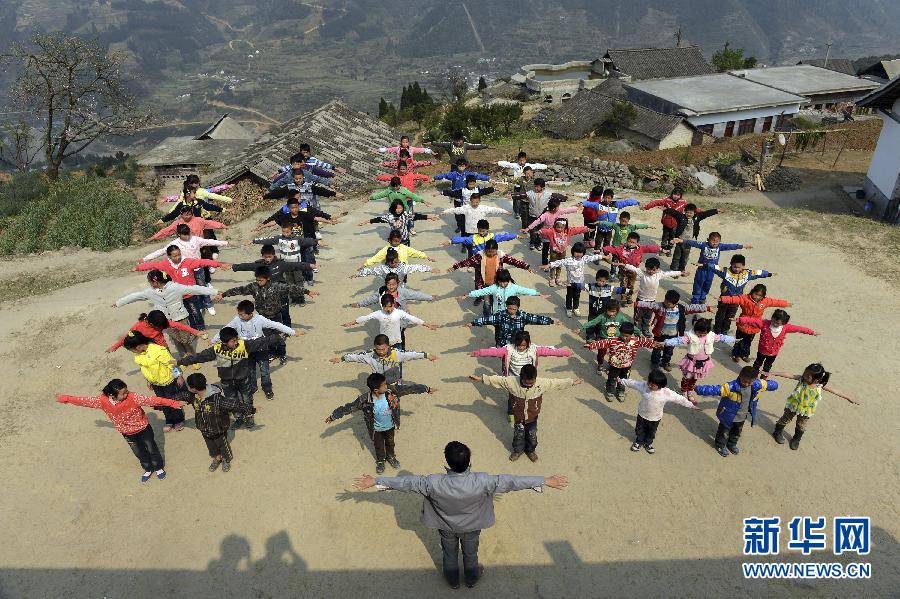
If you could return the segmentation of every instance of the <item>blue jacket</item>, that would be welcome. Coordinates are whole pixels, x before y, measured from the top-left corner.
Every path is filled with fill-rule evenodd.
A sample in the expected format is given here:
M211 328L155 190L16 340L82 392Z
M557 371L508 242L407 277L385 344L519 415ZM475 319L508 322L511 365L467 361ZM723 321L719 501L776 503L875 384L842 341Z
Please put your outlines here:
M728 267L724 267L717 264L711 264L707 267L712 269L716 275L722 278L722 283L720 287L720 296L739 296L743 294L745 285L754 279L771 277L771 273L765 270L757 270L745 269L735 276Z
M597 219L598 222L606 222L613 223L617 222L619 212L624 208L630 206L640 206L639 201L633 198L622 200L614 200L608 205L601 202L585 201L581 203L585 207L600 211L600 210L607 211L603 214L600 214Z
M456 236L451 238L451 243L467 245L472 247L473 252L480 252L484 250L486 242L492 239L499 243L516 239L517 235L513 233L499 233L489 232L484 236L477 234L469 236Z
M732 251L744 248L742 244L731 244L721 243L716 247L711 247L707 241L701 242L691 239L686 239L681 242L685 245L692 247L699 248L700 252L699 264L703 265L718 264L722 251Z
M447 180L451 182L451 189L456 190L464 188L466 185L466 176L473 175L477 181L486 181L491 180L489 176L467 170L461 172L457 170L454 170L449 172L435 175L433 176L433 180Z
M697 386L695 390L698 395L705 396L717 396L721 398L716 410L716 415L720 423L726 426L731 426L740 407L742 397L739 379L718 385L705 385ZM772 380L764 381L756 378L751 385L751 396L748 411L752 427L755 423L755 415L760 394L766 391L775 391L778 387L777 382Z

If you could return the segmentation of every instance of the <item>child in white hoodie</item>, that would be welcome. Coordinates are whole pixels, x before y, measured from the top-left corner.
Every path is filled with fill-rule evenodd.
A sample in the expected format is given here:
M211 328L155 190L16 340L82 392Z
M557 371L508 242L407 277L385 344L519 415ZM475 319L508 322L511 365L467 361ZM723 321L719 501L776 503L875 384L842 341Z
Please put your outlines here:
M643 445L648 454L656 453L653 444L658 426L663 414L664 405L668 402L674 402L692 409L696 409L696 403L684 396L680 395L667 387L668 381L665 373L658 369L650 372L646 383L630 379L619 379L620 384L634 389L640 392L642 397L639 403L635 429L635 440L631 447L631 451L639 451Z

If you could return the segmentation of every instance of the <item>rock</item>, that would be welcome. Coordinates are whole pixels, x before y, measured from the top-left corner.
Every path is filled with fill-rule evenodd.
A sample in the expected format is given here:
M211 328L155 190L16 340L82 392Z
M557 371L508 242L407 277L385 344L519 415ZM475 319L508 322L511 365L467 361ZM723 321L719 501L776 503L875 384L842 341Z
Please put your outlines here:
M718 184L719 180L717 176L711 174L703 171L698 171L694 168L693 176L699 181L703 189L707 189L713 187Z
M630 142L624 139L620 139L605 146L604 151L610 153L623 153L632 152L636 147Z

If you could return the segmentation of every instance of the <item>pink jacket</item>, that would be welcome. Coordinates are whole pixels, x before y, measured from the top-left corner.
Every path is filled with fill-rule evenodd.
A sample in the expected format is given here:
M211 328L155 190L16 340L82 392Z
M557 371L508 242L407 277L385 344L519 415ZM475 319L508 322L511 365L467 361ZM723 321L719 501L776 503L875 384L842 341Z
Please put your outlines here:
M560 207L556 212L545 211L532 222L527 228L529 230L533 229L537 226L542 229L548 227L553 228L556 219L563 215L575 213L580 209L574 207L564 208Z
M204 229L221 229L226 227L226 224L216 221L210 220L195 216L189 222L185 222L179 219L159 231L150 238L156 240L166 237L176 235L177 226L183 224L187 224L191 231L191 235L202 237Z
M581 226L579 227L570 227L562 233L557 233L554 228L544 228L540 230L541 237L549 242L551 250L555 252L565 254L567 250L572 237L586 233L589 231L588 227Z
M426 166L430 166L434 163L428 160L422 161L411 159L406 159L405 161L409 170L412 170L421 167ZM396 171L399 160L395 160L385 161L382 164L383 167L389 168Z
M760 339L758 347L759 353L766 356L777 356L781 349L789 333L801 333L809 335L816 335L815 331L805 327L793 325L789 323L784 325L780 334L777 338L773 336L771 329L771 320L763 320L758 318L740 317L736 320L738 325L757 327L760 329Z
M509 344L502 347L492 347L476 350L471 353L475 357L500 357L503 361L503 372L504 376L509 376L509 352L513 345ZM537 367L539 358L543 356L552 357L568 357L574 354L571 350L563 348L558 348L551 346L542 346L538 345L534 347L535 351L534 366Z
M410 147L404 148L408 150L413 157L416 154L427 153L429 149L422 147L408 146ZM401 149L405 149L398 146L384 148L385 153L393 154L399 157L399 153Z
M174 245L180 249L184 258L200 259L200 248L208 246L223 247L228 245L227 241L208 239L198 236L192 235L187 242L178 237L172 240L163 247L152 252L144 257L143 261L150 261L166 254L166 251L169 246Z

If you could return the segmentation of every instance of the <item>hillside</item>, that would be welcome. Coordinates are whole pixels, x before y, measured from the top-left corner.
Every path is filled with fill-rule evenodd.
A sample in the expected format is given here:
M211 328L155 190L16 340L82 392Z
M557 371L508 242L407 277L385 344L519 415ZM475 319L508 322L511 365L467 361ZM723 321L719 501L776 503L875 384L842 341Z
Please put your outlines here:
M422 0L413 4L398 1L326 0L323 4L282 0L9 0L0 4L0 45L27 35L30 31L59 29L85 35L96 35L111 47L127 51L149 99L172 119L192 120L226 110L240 110L239 117L264 123L281 120L334 96L343 96L359 108L373 110L379 96L395 96L402 82L417 79L434 90L448 65L463 65L474 75L503 76L527 61L555 61L600 55L607 48L674 44L673 32L680 26L686 42L700 44L708 55L726 41L771 64L824 54L825 41L832 41L832 56L855 56L897 51L896 40L900 34L900 4L871 0L857 2L793 0L633 0L523 0L511 11L509 3L496 0L469 3Z

